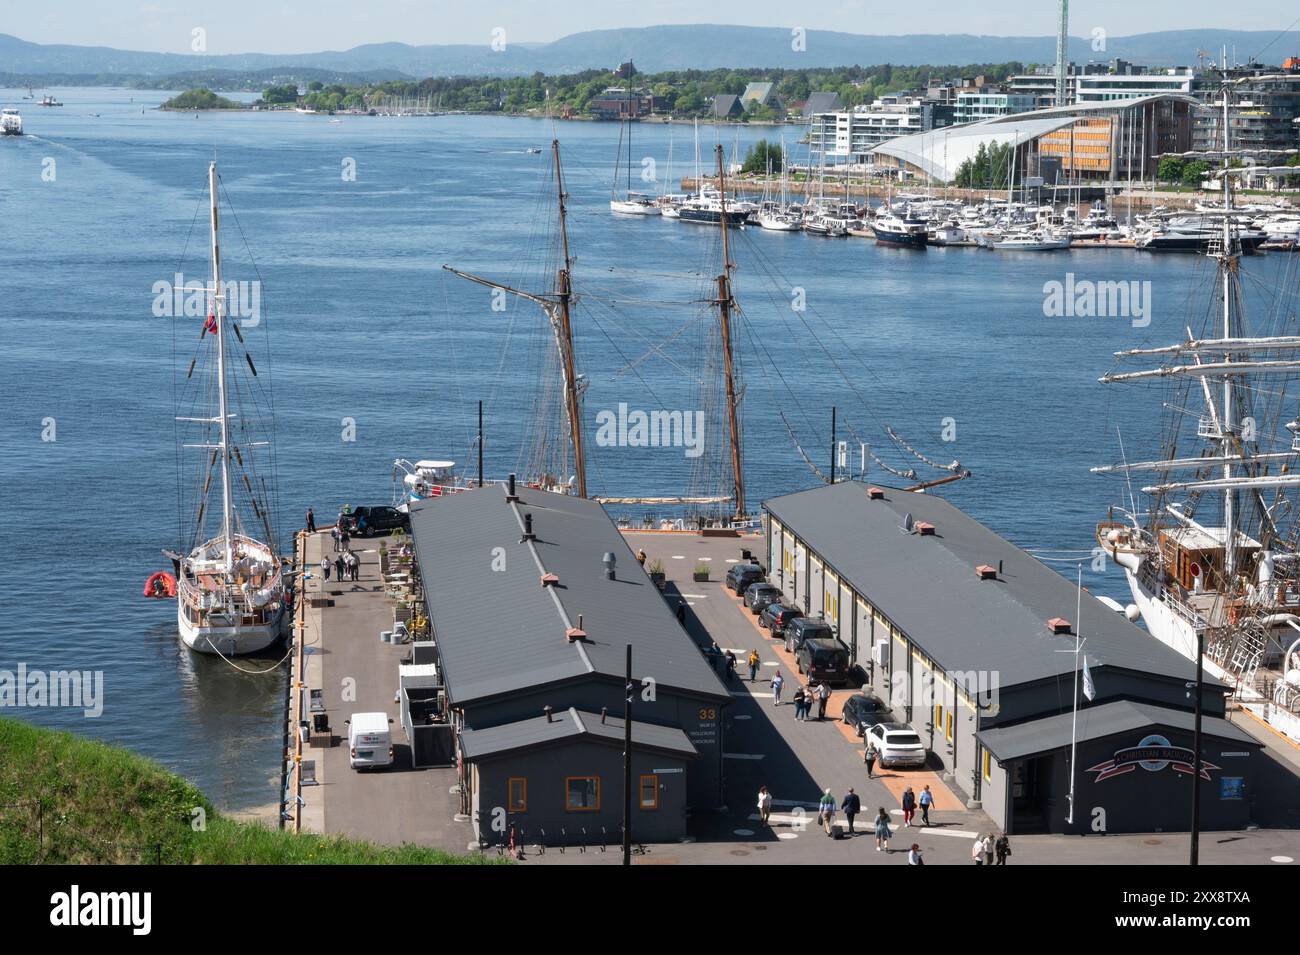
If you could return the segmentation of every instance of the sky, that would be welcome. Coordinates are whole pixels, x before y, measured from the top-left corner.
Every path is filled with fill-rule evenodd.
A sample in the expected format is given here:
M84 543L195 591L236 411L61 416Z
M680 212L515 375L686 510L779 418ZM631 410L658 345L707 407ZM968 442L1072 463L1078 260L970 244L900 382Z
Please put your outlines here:
M209 53L296 53L346 49L365 43L401 41L412 44L490 43L495 29L504 29L510 42L544 42L584 30L686 23L712 23L830 30L863 34L958 33L1043 36L1056 34L1057 0L929 0L921 18L913 4L875 0L712 0L441 0L156 0L47 0L38 4L6 0L0 30L31 42L102 46L133 50L188 53L194 28L205 29ZM1238 0L1229 7L1204 0L1077 0L1071 4L1071 35L1088 36L1096 26L1115 36L1174 29L1209 28L1282 31L1300 10L1280 0Z

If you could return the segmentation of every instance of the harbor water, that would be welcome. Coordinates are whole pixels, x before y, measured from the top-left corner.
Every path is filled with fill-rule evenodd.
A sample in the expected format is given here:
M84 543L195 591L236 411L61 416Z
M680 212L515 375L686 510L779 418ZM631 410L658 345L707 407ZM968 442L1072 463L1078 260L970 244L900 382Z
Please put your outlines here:
M550 330L537 307L512 299L495 311L490 290L451 276L443 263L542 292L554 263L549 141L558 133L568 185L579 371L585 374L590 492L610 496L687 494L697 462L680 447L641 448L592 440L601 410L698 410L715 383L700 377L714 327L708 304L720 257L717 230L656 218L614 218L608 210L619 132L617 125L471 116L329 118L291 113L166 113L154 109L168 94L114 89L61 89L62 108L25 110L26 136L0 142L0 481L0 526L11 579L0 593L0 669L103 671L103 715L50 707L5 712L131 747L196 781L223 808L244 809L276 800L285 676L248 674L179 645L173 602L143 599L142 583L185 538L177 489L195 470L178 452L173 391L193 348L201 320L154 316L155 282L207 276L206 173L215 155L232 212L223 219L224 278L261 281L261 320L244 326L252 352L273 387L280 531L296 528L309 504L323 524L345 503L389 503L394 457L471 460L477 401L485 401L488 474L523 469L536 406L548 393ZM1105 462L1154 454L1161 412L1156 390L1100 386L1116 350L1173 341L1209 314L1204 287L1214 272L1202 258L1089 248L1047 254L935 248L921 252L748 228L733 235L738 352L744 388L745 469L750 503L817 482L789 433L823 471L829 470L831 406L856 474L860 439L896 468L911 462L922 481L945 476L892 444L885 423L934 462L960 461L974 476L937 490L1014 542L1052 557L1091 549L1094 523L1128 495L1122 482L1088 473ZM1132 282L1146 315L1049 316L1045 285L1070 281ZM635 190L648 157L659 180L676 179L695 170L691 127L642 124L634 130ZM1295 255L1247 259L1247 311L1271 309L1274 289L1294 282ZM1085 568L1085 586L1127 602L1120 573ZM781 129L723 129L728 154ZM715 128L700 128L701 152L710 164ZM906 484L871 463L871 480ZM0 90L0 102L19 102L20 90Z

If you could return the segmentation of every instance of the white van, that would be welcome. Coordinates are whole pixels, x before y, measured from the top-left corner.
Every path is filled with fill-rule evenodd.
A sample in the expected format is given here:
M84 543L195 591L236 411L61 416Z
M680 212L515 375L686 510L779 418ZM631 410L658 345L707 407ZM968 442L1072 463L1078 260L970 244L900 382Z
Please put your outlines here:
M390 729L391 721L386 713L380 712L354 713L348 721L349 731L348 735L350 766L354 769L385 767L393 763L393 754Z

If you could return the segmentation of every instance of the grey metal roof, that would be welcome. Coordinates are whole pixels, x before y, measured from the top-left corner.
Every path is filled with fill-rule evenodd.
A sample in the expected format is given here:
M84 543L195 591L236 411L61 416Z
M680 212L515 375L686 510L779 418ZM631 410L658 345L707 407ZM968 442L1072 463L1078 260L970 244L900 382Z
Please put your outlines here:
M1046 621L1058 617L1069 620L1085 639L1085 654L1099 686L1103 677L1096 672L1109 666L1182 680L1190 677L1194 665L1085 592L1080 621L1076 616L1077 590L1074 583L936 495L885 488L884 499L871 500L865 483L845 481L764 501L764 506L945 671L998 671L1001 688L1050 679L1074 671L1073 652L1075 635L1050 633ZM934 536L907 533L901 528L908 513L917 521L935 525ZM980 565L999 566L1004 570L997 580L981 580L975 569Z
M1079 741L1095 740L1122 733L1146 730L1153 726L1166 726L1191 732L1194 728L1194 713L1130 701L1115 701L1094 707L1086 706L1079 709L1077 737ZM1000 760L1017 759L1070 746L1073 714L1068 712L1001 728L993 728L977 732L976 737ZM1261 745L1251 735L1224 719L1203 716L1203 735L1237 744L1255 746Z
M740 101L739 97L733 94L719 94L714 97L712 106L714 115L719 116L726 116L734 109L738 107Z
M802 117L810 117L819 113L830 112L839 108L840 102L839 93L831 91L829 92L814 92L810 93L801 112Z
M570 708L553 714L550 722L543 716L483 729L465 729L459 734L466 761L473 761L522 749L549 745L561 741L582 737L622 746L625 722L620 718L607 717L603 723L600 716ZM697 750L680 728L637 722L634 711L632 741L634 750L654 750L689 758L697 756Z
M634 556L621 533L596 501L527 488L520 484L517 504L507 503L503 484L425 500L411 506L411 529L448 695L453 705L596 674L622 681L627 644L632 643L634 676L653 678L660 688L671 688L726 702L731 697ZM616 580L606 580L601 556L608 551L616 555ZM531 514L536 542L521 542L524 514ZM565 631L578 625L580 614L586 639L570 642ZM542 587L543 574L556 574L559 586Z

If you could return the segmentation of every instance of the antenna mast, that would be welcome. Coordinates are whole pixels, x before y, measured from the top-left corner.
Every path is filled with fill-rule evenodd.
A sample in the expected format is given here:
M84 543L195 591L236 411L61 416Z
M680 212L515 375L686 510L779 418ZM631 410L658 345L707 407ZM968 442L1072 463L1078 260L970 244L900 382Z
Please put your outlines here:
M733 267L729 256L728 227L725 184L724 151L720 142L716 147L720 206L719 217L722 233L722 272L717 278L719 315L724 357L724 368L731 453L734 481L735 517L745 516L745 503L740 430L735 383L730 321L731 310L735 303L731 290L730 273Z

